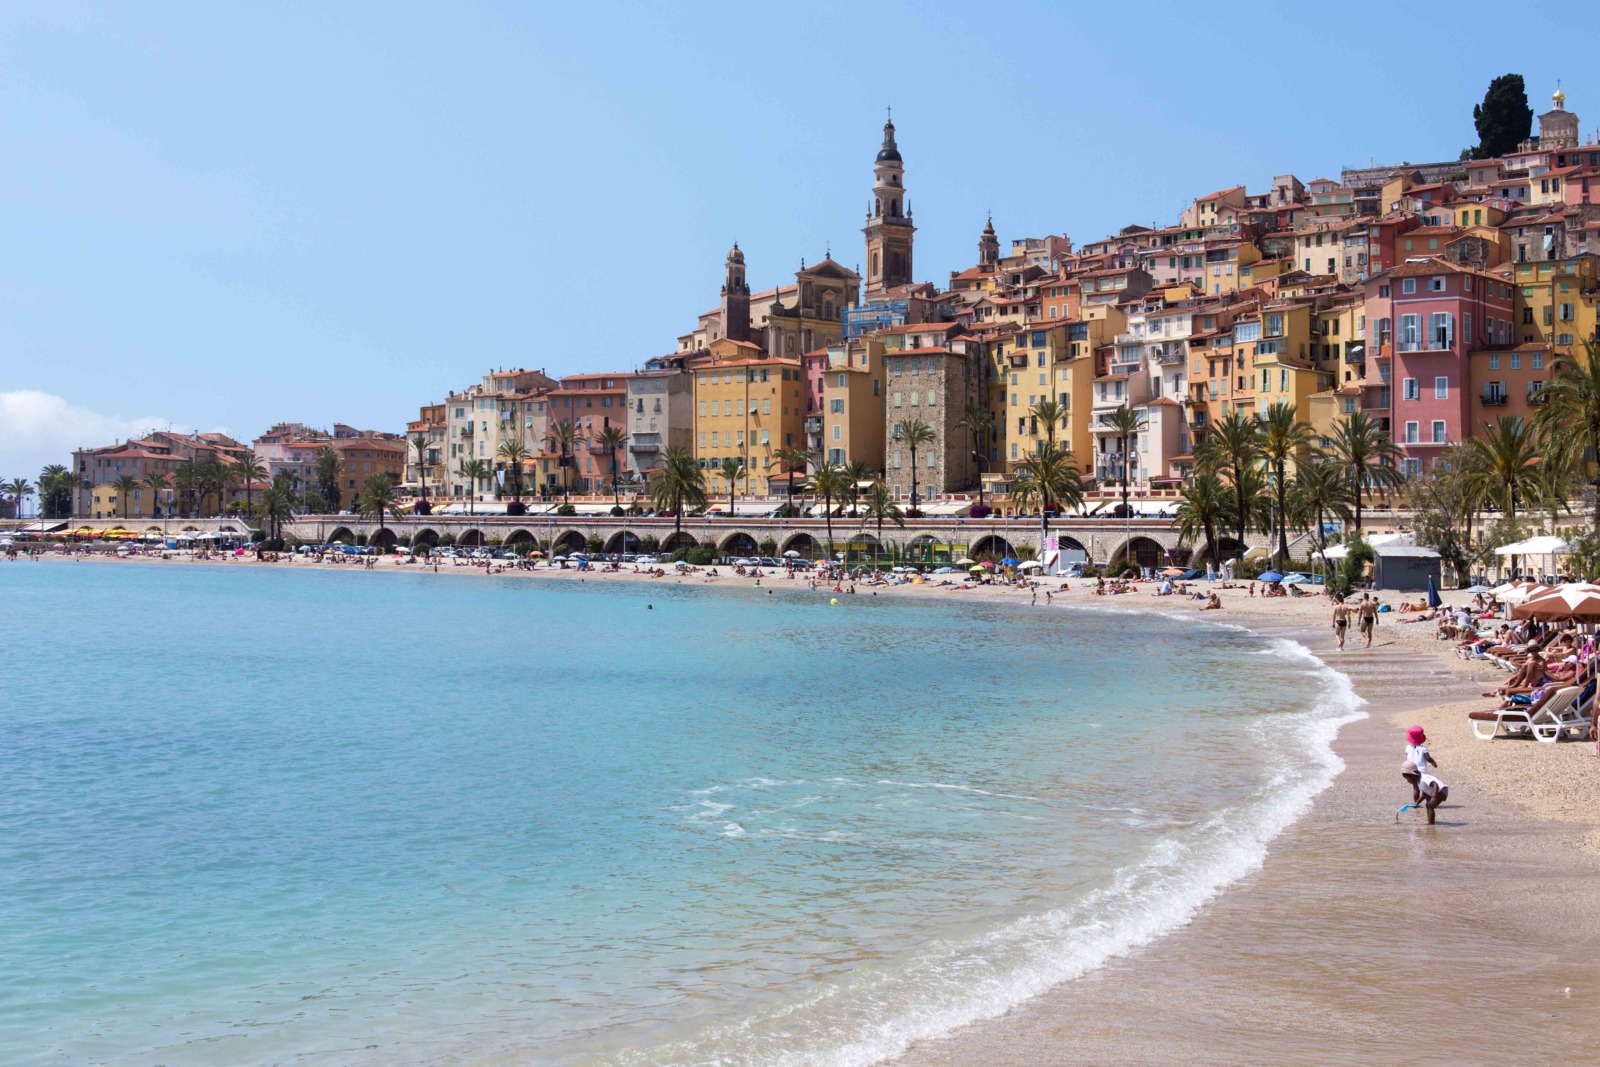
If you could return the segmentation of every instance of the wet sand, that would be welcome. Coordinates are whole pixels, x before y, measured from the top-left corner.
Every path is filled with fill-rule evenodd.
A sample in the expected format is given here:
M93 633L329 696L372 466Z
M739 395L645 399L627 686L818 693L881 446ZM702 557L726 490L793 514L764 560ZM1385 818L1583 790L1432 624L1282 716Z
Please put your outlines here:
M1345 727L1334 747L1347 766L1303 819L1275 841L1261 869L1227 888L1180 930L1001 1016L915 1046L895 1062L911 1067L991 1067L995 1064L1365 1064L1379 1062L1506 1064L1600 1063L1600 761L1589 743L1479 742L1470 737L1463 712L1492 703L1478 695L1504 674L1452 658L1429 624L1401 625L1386 615L1371 651L1352 633L1347 652L1334 649L1325 598L1251 600L1243 589L1223 591L1224 611L1197 613L1192 603L1140 594L1103 598L1087 596L1088 582L1071 582L1074 591L1036 609L1163 610L1297 640L1351 678L1369 717ZM1394 819L1410 790L1398 776L1404 726L1421 721L1452 795L1431 829L1413 811ZM748 578L536 571L488 575L480 569L446 566L437 573L484 580L632 581L753 586ZM997 599L1026 605L1030 593L1009 587L961 591L926 584L879 589L879 595ZM769 576L761 583L778 595L833 596L827 589ZM433 573L421 567L383 566L377 572Z

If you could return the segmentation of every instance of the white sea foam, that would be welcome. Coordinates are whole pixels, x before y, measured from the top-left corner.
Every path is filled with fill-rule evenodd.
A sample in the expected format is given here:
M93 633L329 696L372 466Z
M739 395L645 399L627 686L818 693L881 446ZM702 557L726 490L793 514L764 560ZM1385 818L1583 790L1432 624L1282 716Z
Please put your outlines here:
M1365 717L1350 681L1293 641L1274 639L1263 652L1303 667L1321 690L1310 708L1261 721L1258 734L1268 763L1269 778L1250 798L1162 838L1140 859L1121 868L1107 885L1068 906L1018 920L972 939L935 942L916 958L894 966L858 969L845 979L821 985L802 999L685 1041L628 1056L625 1062L644 1064L748 1064L763 1067L862 1067L900 1055L915 1041L939 1037L965 1025L1002 1014L1021 1003L1187 924L1200 908L1224 888L1262 865L1272 840L1303 815L1345 766L1331 746L1342 726ZM881 783L900 787L984 790L945 783Z

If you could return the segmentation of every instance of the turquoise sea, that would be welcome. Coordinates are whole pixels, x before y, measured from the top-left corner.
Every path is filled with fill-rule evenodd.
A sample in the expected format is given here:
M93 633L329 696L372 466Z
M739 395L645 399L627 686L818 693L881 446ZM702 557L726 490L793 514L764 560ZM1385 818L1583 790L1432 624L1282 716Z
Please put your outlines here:
M752 1064L866 1065L975 1018L990 1016L1181 924L1212 894L1250 869L1339 767L1328 744L1355 704L1345 681L1294 645L1184 619L976 602L814 595L780 582L778 595L693 585L158 564L0 563L5 659L0 735L0 1064Z

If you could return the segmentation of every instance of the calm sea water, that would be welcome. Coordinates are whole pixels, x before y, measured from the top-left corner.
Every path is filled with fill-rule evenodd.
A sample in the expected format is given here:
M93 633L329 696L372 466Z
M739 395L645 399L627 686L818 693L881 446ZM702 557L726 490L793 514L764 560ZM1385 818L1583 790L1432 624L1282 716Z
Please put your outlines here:
M1327 744L1354 700L1341 679L1293 646L1188 621L976 603L794 595L667 585L165 565L0 564L5 662L0 728L0 1059L5 1064L862 1064L1011 1005L1181 923L1218 888L1246 872L1338 768Z

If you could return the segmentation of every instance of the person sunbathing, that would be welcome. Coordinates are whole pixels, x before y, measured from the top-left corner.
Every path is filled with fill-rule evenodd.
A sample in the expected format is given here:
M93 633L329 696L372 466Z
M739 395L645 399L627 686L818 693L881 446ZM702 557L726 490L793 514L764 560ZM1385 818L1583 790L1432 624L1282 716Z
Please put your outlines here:
M1484 696L1495 696L1526 695L1543 684L1546 678L1545 661L1536 649L1530 653L1527 659L1512 675L1505 684L1490 692L1486 692Z
M1511 693L1496 707L1495 711L1502 711L1514 708L1527 711L1530 716L1545 706L1564 686L1553 683L1546 686L1542 686L1525 693Z

